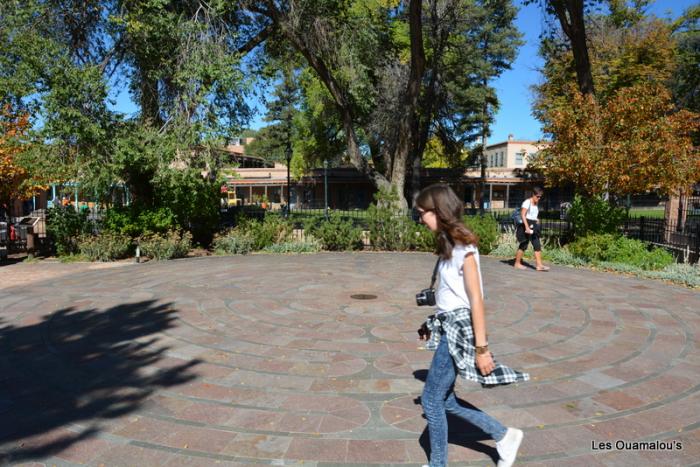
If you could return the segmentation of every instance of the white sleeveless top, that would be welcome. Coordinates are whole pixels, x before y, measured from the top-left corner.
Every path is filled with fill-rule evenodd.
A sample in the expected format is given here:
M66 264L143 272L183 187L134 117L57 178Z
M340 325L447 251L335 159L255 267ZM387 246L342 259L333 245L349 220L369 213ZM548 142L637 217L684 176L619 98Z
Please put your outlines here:
M471 308L469 299L465 288L463 267L464 265L464 259L467 253L473 253L476 261L481 293L483 298L483 281L481 275L479 255L477 247L473 245L466 246L458 243L453 249L452 256L449 260L441 259L438 267L439 277L439 283L436 292L436 304L438 309L437 313L451 311L460 308Z
M539 210L537 205L532 204L531 198L527 198L521 205L521 209L524 208L527 210L526 215L527 220L538 221L538 214Z

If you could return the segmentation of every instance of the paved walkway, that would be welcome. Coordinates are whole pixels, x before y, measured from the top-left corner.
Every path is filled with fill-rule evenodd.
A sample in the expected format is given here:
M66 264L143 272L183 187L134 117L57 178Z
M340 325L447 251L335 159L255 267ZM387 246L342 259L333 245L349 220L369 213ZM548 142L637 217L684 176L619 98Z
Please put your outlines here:
M322 466L347 465L420 465L426 461L427 435L418 400L432 353L418 349L414 331L428 311L413 305L413 294L428 284L434 259L428 254L323 254L294 256L256 255L241 257L213 257L107 267L42 263L2 266L0 286L0 464L41 462L47 465L201 466L250 464ZM675 286L589 271L555 267L548 273L520 272L495 259L483 258L491 348L502 362L531 372L533 382L487 390L461 381L456 391L462 400L526 431L519 461L531 465L689 465L700 460L700 358L698 348L700 293ZM492 443L462 424L451 424L450 465L491 465L497 457ZM356 294L376 295L375 299L353 299ZM635 442L653 443L642 450Z

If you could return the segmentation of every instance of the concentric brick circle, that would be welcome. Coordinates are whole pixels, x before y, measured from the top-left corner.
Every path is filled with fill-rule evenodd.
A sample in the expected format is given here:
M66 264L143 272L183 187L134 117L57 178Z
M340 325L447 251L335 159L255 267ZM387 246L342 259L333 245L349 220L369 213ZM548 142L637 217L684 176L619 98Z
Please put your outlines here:
M0 464L36 461L60 465L232 465L253 463L283 465L416 465L426 462L427 436L419 398L432 354L420 348L415 331L430 310L414 306L414 296L430 276L434 259L428 254L328 253L292 256L260 255L191 259L86 270L84 265L5 265L0 272L29 276L34 269L44 280L0 288ZM497 259L483 258L489 340L496 359L532 374L531 382L487 390L461 380L457 384L458 398L526 432L519 461L539 465L687 465L700 459L700 356L696 341L700 324L700 293L670 285L584 270L554 267L551 272L517 271ZM496 459L492 441L483 439L471 427L453 421L450 448L451 465L482 464ZM351 295L376 295L373 300L354 300ZM63 275L51 277L51 267Z

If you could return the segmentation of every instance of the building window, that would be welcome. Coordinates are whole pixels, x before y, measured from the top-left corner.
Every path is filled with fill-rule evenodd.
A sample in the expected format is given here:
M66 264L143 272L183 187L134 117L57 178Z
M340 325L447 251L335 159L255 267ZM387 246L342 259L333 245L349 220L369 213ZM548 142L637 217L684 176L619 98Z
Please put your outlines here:
M524 161L524 159L525 151L522 151L515 154L515 164L518 165L523 165Z
M499 166L502 167L504 166L504 153L502 150L500 153Z

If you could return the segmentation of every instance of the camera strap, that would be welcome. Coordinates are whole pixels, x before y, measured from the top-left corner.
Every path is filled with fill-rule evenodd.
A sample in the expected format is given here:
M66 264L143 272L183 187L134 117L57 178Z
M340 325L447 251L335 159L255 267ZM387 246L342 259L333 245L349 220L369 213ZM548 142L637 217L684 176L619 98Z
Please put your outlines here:
M436 281L438 269L441 258L439 256L434 267L431 280L430 288L433 289Z

